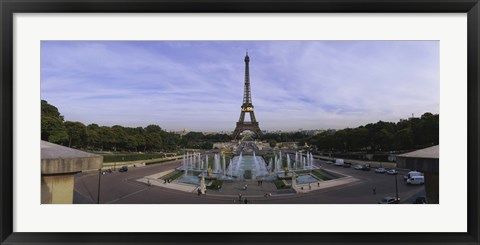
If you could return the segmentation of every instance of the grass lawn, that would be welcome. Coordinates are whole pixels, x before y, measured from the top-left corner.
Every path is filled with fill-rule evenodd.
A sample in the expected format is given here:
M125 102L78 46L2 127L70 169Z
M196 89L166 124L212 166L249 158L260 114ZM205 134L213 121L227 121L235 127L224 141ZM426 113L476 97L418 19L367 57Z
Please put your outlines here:
M273 182L275 185L277 189L289 189L290 187L291 186L286 186L284 182L285 181L279 180L274 180Z

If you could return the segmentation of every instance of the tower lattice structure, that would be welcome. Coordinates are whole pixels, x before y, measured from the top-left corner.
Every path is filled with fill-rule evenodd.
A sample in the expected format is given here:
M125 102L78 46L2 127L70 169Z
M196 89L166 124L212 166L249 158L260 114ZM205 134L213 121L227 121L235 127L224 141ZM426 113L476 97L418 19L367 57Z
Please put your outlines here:
M254 112L254 107L252 103L251 90L250 86L249 65L250 60L247 52L244 60L245 62L245 77L244 90L243 103L241 107L241 111L239 120L236 124L236 127L233 133L234 138L237 138L240 133L248 130L254 132L258 137L262 137L262 133L259 127L259 123L256 120ZM245 122L245 116L246 112L250 114L250 122Z

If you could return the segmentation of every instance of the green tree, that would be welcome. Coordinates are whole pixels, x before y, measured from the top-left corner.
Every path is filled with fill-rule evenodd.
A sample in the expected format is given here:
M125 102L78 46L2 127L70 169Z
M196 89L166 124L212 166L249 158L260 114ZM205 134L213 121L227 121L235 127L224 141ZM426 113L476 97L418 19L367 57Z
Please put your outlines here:
M124 127L119 125L115 125L111 127L112 133L112 140L114 151L117 151L117 148L123 149L126 148L127 144L127 135L126 131Z
M160 126L156 125L148 125L145 129L145 136L146 148L150 150L158 150L162 148L162 139L161 134L163 130L162 130Z
M64 126L63 128L64 117L60 113L56 107L50 104L45 100L41 100L41 139L47 141L57 143L61 143L67 140L67 136Z
M111 128L106 126L101 126L99 130L101 150L102 151L105 149L112 149L113 144L114 140L114 136L113 132Z
M100 148L101 146L101 130L98 124L91 124L86 126L86 140L87 148Z
M68 147L72 147L72 145L74 145L81 146L83 142L86 138L86 128L84 124L80 122L76 122L66 121L64 124L68 137Z

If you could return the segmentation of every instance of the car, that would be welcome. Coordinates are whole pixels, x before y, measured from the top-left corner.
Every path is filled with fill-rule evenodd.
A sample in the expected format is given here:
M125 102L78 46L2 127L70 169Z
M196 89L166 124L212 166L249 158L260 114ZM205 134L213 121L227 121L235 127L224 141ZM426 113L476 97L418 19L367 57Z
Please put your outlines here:
M363 167L363 165L359 164L357 165L356 166L355 164L354 169L359 170L361 170Z
M407 179L407 184L414 185L419 185L424 184L425 180L424 181L424 176L412 176L411 178Z
M397 173L396 169L391 169L387 171L387 174L392 175L396 175L398 172Z
M411 178L415 176L423 176L423 173L415 171L411 171L407 173L408 174L404 176L404 180L406 181Z
M344 160L342 159L336 159L335 162L335 164L333 165L338 166L343 166L344 164Z
M350 163L346 163L342 166L345 168L350 168L352 164Z
M413 203L414 204L427 204L427 200L425 196L420 196L418 197L417 197Z
M126 166L122 166L119 170L119 172L127 172L128 171L128 167Z
M369 165L365 165L361 167L363 168L360 170L365 171L370 171L371 169Z
M394 197L387 196L389 197L385 197L381 199L378 203L379 204L398 204L400 202L400 198L397 199Z
M378 173L385 173L386 171L386 169L384 168L379 168L375 169L375 172Z

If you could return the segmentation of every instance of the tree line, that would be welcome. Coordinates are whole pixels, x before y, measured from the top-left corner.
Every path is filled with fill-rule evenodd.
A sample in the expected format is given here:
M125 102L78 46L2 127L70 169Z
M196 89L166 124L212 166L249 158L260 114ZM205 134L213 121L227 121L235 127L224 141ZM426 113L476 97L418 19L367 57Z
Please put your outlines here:
M149 125L145 127L125 127L118 125L110 126L100 126L96 124L85 125L80 122L65 121L63 117L57 108L46 101L42 99L41 104L41 139L47 141L74 148L83 149L105 151L128 151L139 152L170 151L183 148L212 149L214 142L228 141L232 140L228 134L213 134L205 135L199 132L190 132L182 136L172 132L167 132L157 125Z
M439 115L428 112L423 114L420 118L415 118L403 119L396 123L380 121L376 123L372 123L355 128L348 128L336 131L334 130L328 130L311 137L307 142L312 145L316 146L318 150L322 151L345 152L353 152L357 151L370 152L391 151L417 149L439 144Z
M41 104L41 139L73 148L106 151L132 151L139 152L169 151L183 148L212 149L215 142L227 142L233 140L232 135L222 134L211 134L205 135L200 132L190 132L184 135L166 131L157 125L149 125L145 127L101 126L94 124L85 125L80 122L64 121L64 117L60 113L57 108L42 99ZM302 147L306 143L320 151L343 152L374 152L417 149L439 144L439 115L426 112L419 118L403 119L396 123L380 121L355 128L347 128L340 130L327 130L315 135L299 132L266 133L261 139L268 142L273 147L278 142L298 142Z

